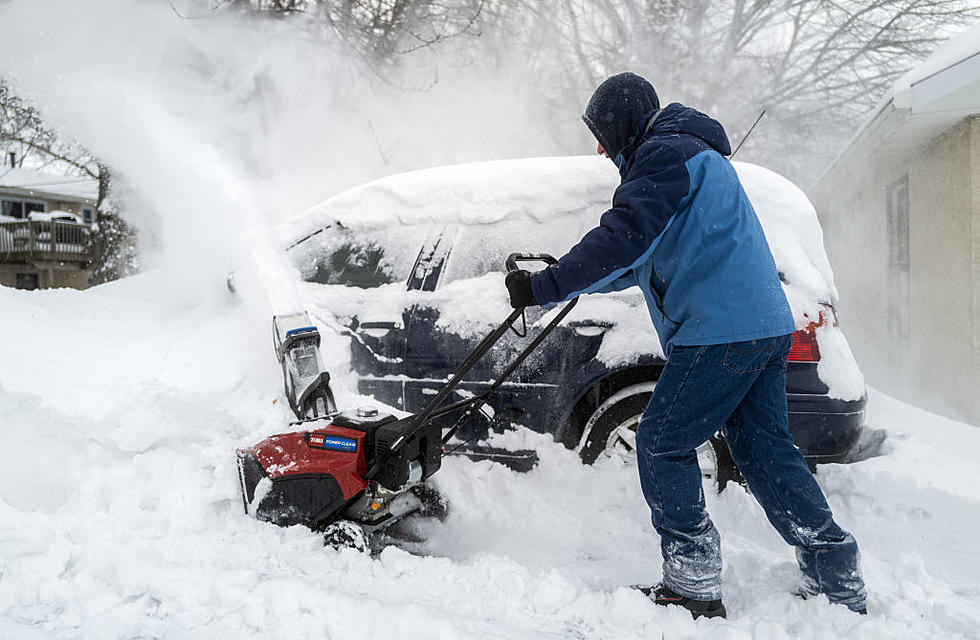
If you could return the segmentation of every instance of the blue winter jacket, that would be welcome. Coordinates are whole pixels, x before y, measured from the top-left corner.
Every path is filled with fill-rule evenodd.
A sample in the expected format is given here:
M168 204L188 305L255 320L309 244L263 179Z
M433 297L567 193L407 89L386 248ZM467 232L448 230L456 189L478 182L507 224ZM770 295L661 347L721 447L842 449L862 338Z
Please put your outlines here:
M722 344L784 335L795 331L793 318L760 222L727 157L731 152L727 136L719 122L693 109L674 103L644 118L635 138L618 159L622 180L613 197L612 208L602 215L598 226L587 233L558 263L531 276L532 293L540 304L558 303L585 293L608 292L640 286L666 355L674 346Z

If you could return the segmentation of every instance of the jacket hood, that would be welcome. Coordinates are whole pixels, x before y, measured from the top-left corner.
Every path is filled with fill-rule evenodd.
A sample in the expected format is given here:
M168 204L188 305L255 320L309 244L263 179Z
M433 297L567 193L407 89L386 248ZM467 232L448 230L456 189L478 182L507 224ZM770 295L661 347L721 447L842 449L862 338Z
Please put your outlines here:
M659 99L653 86L641 76L629 72L625 72L610 77L600 84L591 98L582 117L584 121L603 148L611 158L615 158L626 146L632 142L640 124L647 121L646 115L660 107Z
M671 103L658 112L650 113L634 136L634 143L627 149L622 150L627 157L644 141L651 136L667 134L685 134L698 137L723 156L731 156L731 146L727 135L723 127L719 122L703 113L679 103ZM649 118L654 118L651 123Z

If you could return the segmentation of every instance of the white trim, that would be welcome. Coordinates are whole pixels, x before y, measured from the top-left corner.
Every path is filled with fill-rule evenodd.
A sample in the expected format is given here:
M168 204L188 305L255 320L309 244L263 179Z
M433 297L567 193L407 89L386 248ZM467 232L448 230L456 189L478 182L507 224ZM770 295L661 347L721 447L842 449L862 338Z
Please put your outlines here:
M930 111L929 105L937 103L951 95L973 85L980 84L980 52L979 52L957 63L912 84L911 88L912 100L911 109L916 113ZM964 104L963 108L976 106L980 112L980 104L974 105Z

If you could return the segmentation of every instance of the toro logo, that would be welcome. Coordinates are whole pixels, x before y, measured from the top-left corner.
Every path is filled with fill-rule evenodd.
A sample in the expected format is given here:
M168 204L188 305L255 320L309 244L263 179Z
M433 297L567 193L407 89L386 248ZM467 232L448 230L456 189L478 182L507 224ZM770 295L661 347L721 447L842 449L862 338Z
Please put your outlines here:
M312 433L309 438L309 445L317 447L322 447L324 442L325 434L320 434Z

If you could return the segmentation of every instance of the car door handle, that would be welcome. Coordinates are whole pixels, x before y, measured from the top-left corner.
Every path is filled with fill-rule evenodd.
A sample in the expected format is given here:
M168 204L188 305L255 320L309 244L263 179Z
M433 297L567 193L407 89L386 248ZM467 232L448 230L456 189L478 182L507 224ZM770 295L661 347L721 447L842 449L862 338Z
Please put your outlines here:
M385 336L392 330L399 330L403 328L402 323L391 321L366 321L358 324L357 331L373 337L379 338Z
M569 326L579 334L588 337L601 335L615 325L610 322L594 320L579 320L569 322Z

